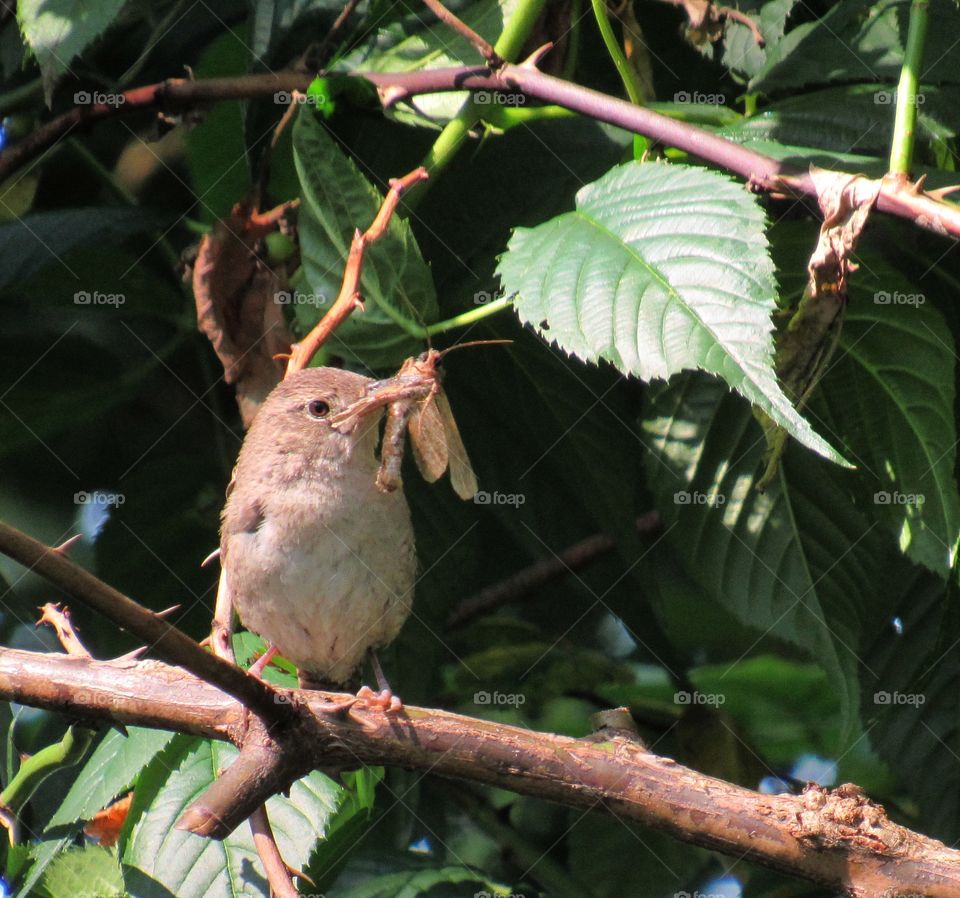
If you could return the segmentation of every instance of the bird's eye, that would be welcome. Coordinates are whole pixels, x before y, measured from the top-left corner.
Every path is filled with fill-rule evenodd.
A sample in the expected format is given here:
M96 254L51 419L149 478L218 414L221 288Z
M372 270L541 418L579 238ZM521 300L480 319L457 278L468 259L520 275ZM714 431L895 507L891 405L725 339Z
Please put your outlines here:
M310 416L317 419L321 419L327 416L330 411L329 403L320 399L314 399L309 402L307 406L307 410Z

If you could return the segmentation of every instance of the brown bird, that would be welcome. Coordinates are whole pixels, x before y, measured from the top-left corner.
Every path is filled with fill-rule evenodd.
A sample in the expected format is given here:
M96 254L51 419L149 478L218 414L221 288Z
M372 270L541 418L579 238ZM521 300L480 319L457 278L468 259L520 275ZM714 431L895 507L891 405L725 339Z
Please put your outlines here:
M376 405L336 425L330 419L369 393L373 380L341 369L317 368L300 371L279 384L260 407L242 445L222 514L220 590L226 590L242 622L297 665L302 688L346 687L354 678L369 652L379 681L383 678L373 650L394 640L410 613L416 561L410 514L402 489L387 493L378 489L376 448L383 407ZM401 707L382 680L379 700L385 709ZM360 694L373 697L366 688Z

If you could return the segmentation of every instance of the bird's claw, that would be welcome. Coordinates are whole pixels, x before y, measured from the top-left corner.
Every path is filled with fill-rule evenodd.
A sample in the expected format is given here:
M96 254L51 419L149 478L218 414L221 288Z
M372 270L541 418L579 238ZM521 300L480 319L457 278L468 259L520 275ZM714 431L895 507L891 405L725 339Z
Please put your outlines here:
M400 713L403 709L403 705L402 700L389 689L385 688L378 693L373 690L368 686L364 685L360 689L357 694L356 699L363 702L367 705L381 710L385 713Z

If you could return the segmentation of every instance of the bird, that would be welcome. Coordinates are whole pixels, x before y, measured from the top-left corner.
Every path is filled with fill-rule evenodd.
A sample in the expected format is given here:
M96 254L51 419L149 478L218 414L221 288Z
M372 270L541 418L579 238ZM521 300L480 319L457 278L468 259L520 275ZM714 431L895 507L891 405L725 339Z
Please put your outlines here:
M362 375L333 367L306 368L287 377L274 388L257 412L241 446L221 516L220 585L243 625L296 665L301 689L351 688L366 657L371 657L381 693L363 687L357 696L397 711L403 706L385 682L375 652L395 639L410 614L417 562L410 511L402 489L384 491L377 486L379 463L376 452L383 407L371 404L345 421L332 420L369 393L376 382Z

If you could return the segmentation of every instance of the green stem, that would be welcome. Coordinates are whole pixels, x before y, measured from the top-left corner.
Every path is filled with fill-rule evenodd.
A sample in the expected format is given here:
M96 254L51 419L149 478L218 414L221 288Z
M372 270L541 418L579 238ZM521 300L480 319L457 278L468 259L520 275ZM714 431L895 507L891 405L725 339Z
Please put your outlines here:
M432 183L451 162L481 116L475 100L471 97L466 100L456 116L446 125L423 160L423 165L431 175L431 179L418 184L404 196L404 206L411 211L423 198ZM521 0L494 46L497 55L510 62L514 62L539 17L546 0Z
M418 336L432 336L438 334L474 323L508 308L512 305L512 299L501 298L440 322L435 323L421 329L422 333Z
M606 0L591 0L593 9L604 43L625 87L628 97L634 105L643 106L645 100L643 89L627 59L614 33L609 17Z
M484 121L489 125L497 130L506 131L520 124L528 124L535 121L563 119L576 117L577 113L556 105L526 108L527 107L508 107L498 105L487 107L484 113Z
M897 91L894 129L891 145L889 169L891 174L909 175L913 155L918 99L917 94L929 14L929 0L915 0L911 5L906 49Z
M52 774L66 767L72 766L81 760L92 742L94 733L90 728L74 725L69 728L59 743L45 747L22 763L20 768L9 784L0 794L0 805L17 815L44 780Z
M177 0L155 27L145 43L145 48L140 55L122 76L117 83L117 87L123 87L129 84L136 78L149 58L152 51L169 30L180 15L187 0Z

